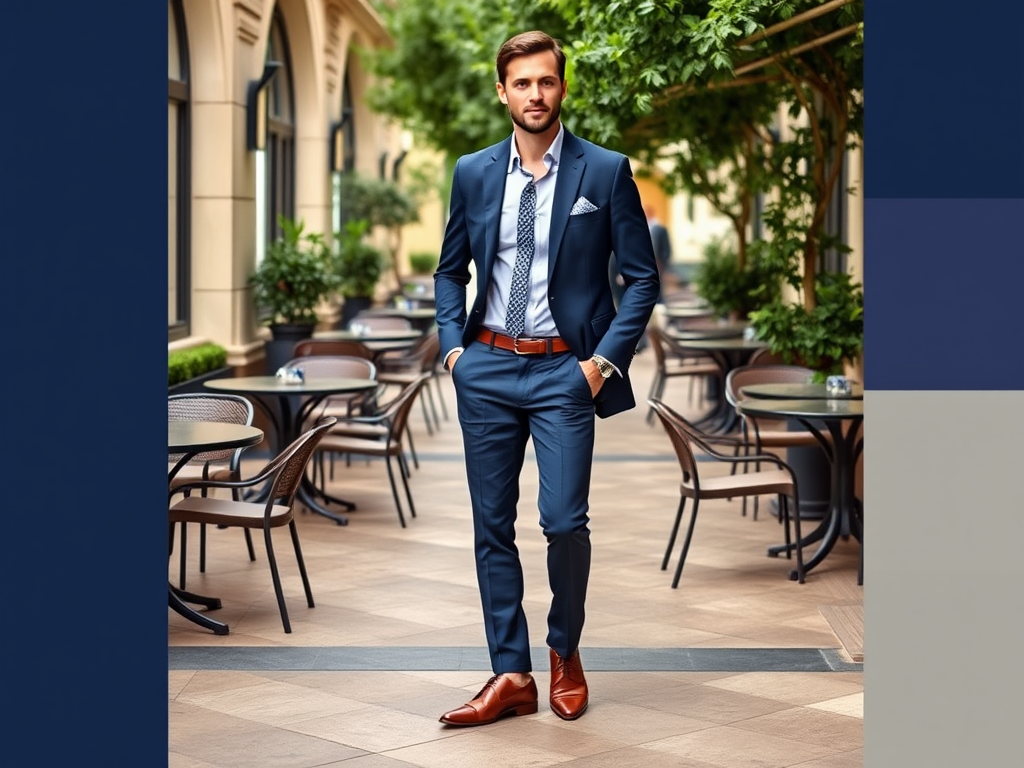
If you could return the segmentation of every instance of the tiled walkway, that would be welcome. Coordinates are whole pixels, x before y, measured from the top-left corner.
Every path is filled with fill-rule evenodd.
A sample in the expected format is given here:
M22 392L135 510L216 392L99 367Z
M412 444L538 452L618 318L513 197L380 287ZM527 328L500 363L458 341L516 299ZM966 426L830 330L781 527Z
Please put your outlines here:
M436 722L440 714L472 697L489 675L473 566L468 499L451 381L441 376L450 418L431 436L418 407L411 419L420 466L411 479L419 516L400 528L382 462L337 463L331 490L359 504L347 528L306 512L297 521L317 607L306 608L286 531L274 532L294 632L283 633L260 537L256 536L257 561L249 562L240 531L210 530L207 573L199 574L195 532L190 539L189 589L223 598L216 617L230 625L231 633L220 638L169 612L169 766L269 768L319 766L384 767L642 766L855 768L863 763L863 673L825 616L858 615L864 593L856 584L857 542L843 540L802 586L785 578L791 563L766 557L766 547L781 541L782 529L771 515L741 517L739 500L704 503L679 589L670 589L671 573L659 569L678 498L679 467L661 426L647 426L643 407L599 423L591 502L593 563L581 653L591 687L591 707L581 720L563 723L543 703L538 714L471 729L449 729ZM543 691L548 681L544 643L547 594L544 542L536 523L536 473L530 456L524 474L519 532L538 685ZM646 395L654 363L649 352L639 355L632 369L639 403ZM697 413L685 383L670 381L664 399L685 413Z

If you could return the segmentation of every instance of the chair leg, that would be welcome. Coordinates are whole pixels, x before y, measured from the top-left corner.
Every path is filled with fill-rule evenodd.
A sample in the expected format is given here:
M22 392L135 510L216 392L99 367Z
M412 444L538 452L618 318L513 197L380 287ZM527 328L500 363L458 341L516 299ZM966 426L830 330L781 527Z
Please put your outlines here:
M294 517L289 523L289 528L298 566L302 580L307 601L307 605L311 608L315 607L313 596L302 554L296 525L295 525Z
M205 523L200 523L200 529L199 533L200 537L199 545L200 549L199 554L199 569L200 573L205 573L206 557L206 539L207 527Z
M246 527L243 531L246 544L250 561L255 561L256 559L253 543L250 530Z
M660 399L662 392L664 379L661 370L656 370L649 392L648 399L656 398ZM649 409L646 420L649 425L653 425L655 416L655 411L653 407Z
M661 570L666 570L670 559L671 552L674 546L684 509L686 497L681 496L674 522L671 531L668 543L661 566Z
M422 389L429 401L430 411L432 416L435 429L440 430L440 421L437 409L433 391L430 385L430 381L429 379L425 381Z
M791 517L794 525L795 544L797 564L797 582L803 584L805 581L805 576L802 545L802 538L799 500L796 488L794 488L793 501L793 507L794 513Z
M699 498L694 498L693 503L693 507L683 547L673 580L672 585L673 589L677 588L691 541L698 509Z
M412 518L416 518L416 513L411 493L411 489L409 483L409 479L411 478L411 474L408 468L408 464L403 454L399 453L397 459L402 469L401 476L409 506L410 514Z
M187 531L187 524L183 522L181 524L180 547L180 551L179 555L180 561L179 567L180 571L179 576L179 588L183 590L186 589Z
M265 544L274 588L285 633L291 633L291 627L283 594L283 591L275 557L272 540L272 529L264 525L264 532Z
M784 537L786 556L787 560L792 558L792 548L790 514L787 497L783 494L779 494L778 499L780 518L784 525Z
M437 389L438 400L439 400L443 417L445 421L449 421L449 416L442 390L439 377L435 368L432 372L432 377L431 381L433 381Z
M406 523L399 496L390 457L386 457L386 466L393 496L395 503L401 526L405 529Z
M417 470L420 467L417 454L415 448L411 429L407 421L405 430L406 434L406 438L409 446L409 451L414 465Z

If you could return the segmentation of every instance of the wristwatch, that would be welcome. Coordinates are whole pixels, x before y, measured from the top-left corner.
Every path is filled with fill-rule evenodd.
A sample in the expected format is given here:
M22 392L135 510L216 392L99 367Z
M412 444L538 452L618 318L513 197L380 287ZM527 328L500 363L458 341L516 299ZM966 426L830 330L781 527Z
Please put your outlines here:
M615 371L614 366L606 359L595 354L592 358L593 362L597 365L599 372L603 379L608 379Z

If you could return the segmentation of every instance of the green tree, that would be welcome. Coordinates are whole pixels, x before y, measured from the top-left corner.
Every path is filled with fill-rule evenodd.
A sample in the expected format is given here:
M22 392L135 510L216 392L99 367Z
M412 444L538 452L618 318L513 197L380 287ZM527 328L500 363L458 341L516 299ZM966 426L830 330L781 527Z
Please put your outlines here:
M379 79L379 85L368 94L371 108L390 116L415 133L418 140L454 158L497 142L512 133L508 115L496 97L494 56L504 40L521 31L539 27L558 37L567 27L556 11L532 0L510 0L501 4L484 0L405 0L392 4L381 4L380 12L394 41L393 47L362 51L362 61Z
M863 0L544 0L491 5L483 0L404 0L384 14L396 44L370 67L385 80L373 105L413 128L434 146L454 156L480 148L508 134L508 120L493 94L493 55L501 41L516 31L540 27L565 42L569 59L566 124L579 134L647 161L667 161L673 169L665 183L702 195L733 221L739 242L738 265L745 265L751 198L760 191L771 192L765 223L770 234L764 264L773 265L798 292L806 313L813 314L822 286L818 274L822 252L834 243L834 233L824 232L825 215L834 194L848 140L862 135ZM789 106L788 125L774 124L780 105ZM860 288L847 280L849 291Z

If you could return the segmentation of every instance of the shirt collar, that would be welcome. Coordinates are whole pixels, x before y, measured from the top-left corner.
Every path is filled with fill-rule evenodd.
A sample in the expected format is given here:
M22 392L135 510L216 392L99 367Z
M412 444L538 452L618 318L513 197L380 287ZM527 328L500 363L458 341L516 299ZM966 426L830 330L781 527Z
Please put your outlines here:
M559 163L564 137L564 126L560 123L558 132L542 158L549 171ZM511 146L509 160L507 169L507 173L511 173L518 165L521 165L521 158L518 152L514 134L509 146Z

